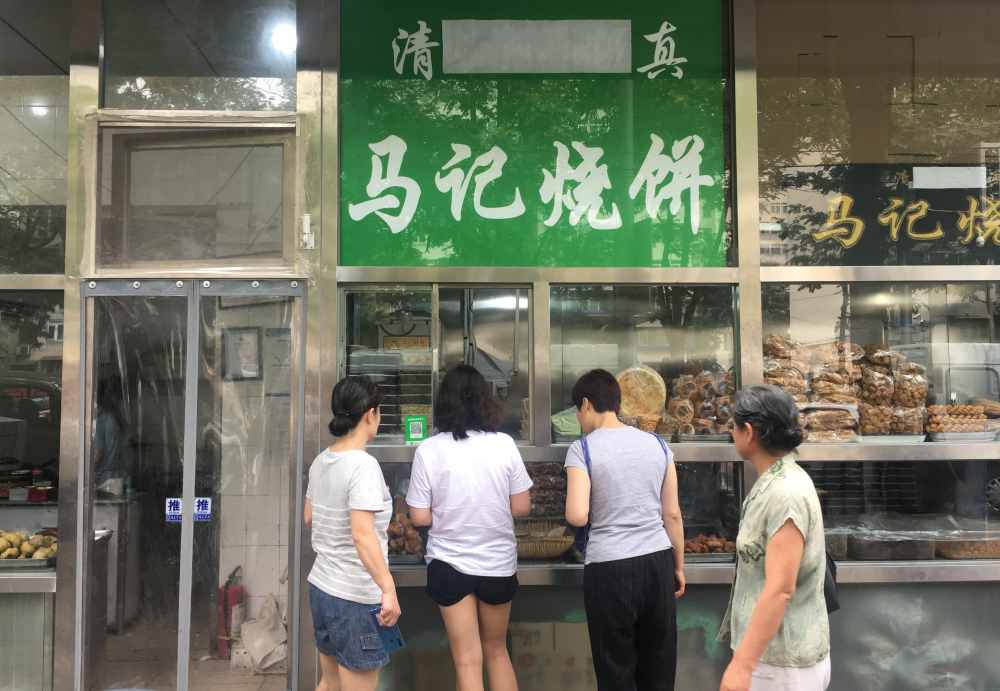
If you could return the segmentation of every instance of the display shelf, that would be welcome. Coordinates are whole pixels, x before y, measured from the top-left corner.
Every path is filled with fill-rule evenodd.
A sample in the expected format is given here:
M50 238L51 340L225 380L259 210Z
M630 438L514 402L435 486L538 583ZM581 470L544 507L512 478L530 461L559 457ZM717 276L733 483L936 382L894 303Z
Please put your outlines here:
M1000 458L1000 443L960 443L926 442L919 444L869 444L859 443L837 444L803 444L798 451L798 459L803 462L896 461L989 460ZM711 463L740 461L734 445L727 443L674 443L670 447L677 462L686 463L702 462ZM519 451L526 462L562 462L570 445L566 444L554 444L550 446L519 445ZM372 444L367 450L382 463L408 463L412 461L415 451L415 446Z

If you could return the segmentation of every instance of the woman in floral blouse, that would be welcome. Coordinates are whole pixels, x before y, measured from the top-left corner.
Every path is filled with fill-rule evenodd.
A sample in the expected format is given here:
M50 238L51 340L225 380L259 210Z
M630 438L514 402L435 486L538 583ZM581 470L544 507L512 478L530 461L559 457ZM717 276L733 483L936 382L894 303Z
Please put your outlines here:
M759 476L744 503L737 544L737 573L730 606L721 635L729 637L734 654L721 683L720 691L773 691L784 688L799 691L824 691L830 684L830 634L824 592L826 566L823 521L817 493L809 475L797 464L792 453L803 440L795 402L785 393L774 386L754 386L738 393L733 411L735 447L742 458L752 463Z

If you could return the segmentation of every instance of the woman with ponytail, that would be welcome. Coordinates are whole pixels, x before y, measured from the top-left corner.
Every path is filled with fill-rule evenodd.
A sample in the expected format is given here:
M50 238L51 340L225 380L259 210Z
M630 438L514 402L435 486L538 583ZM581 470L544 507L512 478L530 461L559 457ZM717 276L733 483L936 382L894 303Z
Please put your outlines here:
M388 565L388 526L392 511L392 500L377 460L365 451L366 445L378 434L382 396L377 386L365 377L347 377L333 388L330 430L336 441L315 459L310 468L304 513L305 523L312 528L312 544L317 557L308 578L316 645L320 653L322 679L316 691L375 691L379 670L390 661L375 623L385 627L395 626L401 614L395 587ZM370 613L378 608L376 619Z
M753 464L758 477L744 503L737 542L738 561L730 608L723 623L722 636L730 639L734 654L721 683L720 691L767 691L790 688L799 691L823 691L829 687L831 671L829 626L824 592L826 558L823 522L818 496L809 475L796 463L793 453L803 439L796 405L788 394L773 386L752 386L738 393L733 411L735 448L741 457Z
M484 378L476 369L463 365L448 372L441 384L434 409L436 434L420 444L415 454L407 497L411 518L416 526L430 526L426 555L428 563L427 592L440 609L446 628L455 666L459 691L483 691L483 663L485 662L491 691L516 691L517 683L507 648L507 633L511 604L517 588L517 551L513 519L529 515L531 481L513 438L498 432L499 409Z

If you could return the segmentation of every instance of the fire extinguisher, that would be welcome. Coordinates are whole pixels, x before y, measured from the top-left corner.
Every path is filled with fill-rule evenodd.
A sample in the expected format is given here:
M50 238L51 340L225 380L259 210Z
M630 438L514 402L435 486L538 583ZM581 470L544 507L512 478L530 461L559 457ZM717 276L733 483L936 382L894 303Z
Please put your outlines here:
M239 630L242 624L244 608L245 589L242 583L242 566L237 566L228 577L224 585L219 587L218 607L218 658L228 660L231 656L233 638L238 638Z

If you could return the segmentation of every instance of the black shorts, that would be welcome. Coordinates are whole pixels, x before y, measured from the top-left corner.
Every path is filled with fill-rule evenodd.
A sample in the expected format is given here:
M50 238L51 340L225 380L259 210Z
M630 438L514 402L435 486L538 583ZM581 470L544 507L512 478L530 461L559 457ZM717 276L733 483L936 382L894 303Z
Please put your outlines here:
M494 577L472 576L461 573L445 562L433 559L428 566L426 592L435 603L443 607L453 606L469 595L474 595L481 601L490 605L503 605L511 602L518 588L517 576L503 577Z

